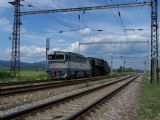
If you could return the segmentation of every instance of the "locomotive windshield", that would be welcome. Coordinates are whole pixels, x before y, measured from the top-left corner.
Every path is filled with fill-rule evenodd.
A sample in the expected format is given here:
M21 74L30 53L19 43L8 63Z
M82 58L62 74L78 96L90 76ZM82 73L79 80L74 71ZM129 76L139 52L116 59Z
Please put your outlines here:
M48 60L64 60L64 55L62 54L56 54L52 55L48 55Z

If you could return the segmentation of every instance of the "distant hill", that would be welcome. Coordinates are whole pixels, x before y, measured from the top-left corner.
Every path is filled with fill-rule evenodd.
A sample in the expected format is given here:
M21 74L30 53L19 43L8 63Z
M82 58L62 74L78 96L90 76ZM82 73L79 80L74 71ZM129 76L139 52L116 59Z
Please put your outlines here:
M41 61L41 62L30 63L22 62L20 64L22 69L45 69L46 63L45 65L45 61ZM0 60L0 68L10 68L10 61L6 61Z

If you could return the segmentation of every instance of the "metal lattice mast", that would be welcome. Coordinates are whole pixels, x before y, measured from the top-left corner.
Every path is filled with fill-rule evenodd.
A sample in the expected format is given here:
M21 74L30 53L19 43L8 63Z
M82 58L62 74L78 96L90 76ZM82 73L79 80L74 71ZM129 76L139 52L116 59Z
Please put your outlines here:
M157 8L158 10L158 4L157 0L151 0L151 82L152 84L153 80L157 80L158 83L158 13Z
M21 23L20 16L20 0L16 0L12 2L9 2L15 7L14 20L13 31L12 36L13 34L12 39L12 45L11 60L11 76L15 78L15 77L19 77L20 75L20 27Z

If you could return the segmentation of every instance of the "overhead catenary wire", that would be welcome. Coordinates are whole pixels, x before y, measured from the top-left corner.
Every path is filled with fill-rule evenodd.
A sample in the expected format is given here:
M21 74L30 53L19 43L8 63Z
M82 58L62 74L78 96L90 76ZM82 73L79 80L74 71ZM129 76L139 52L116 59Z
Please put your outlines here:
M125 34L127 36L127 32L124 23L123 23L122 17L121 17L121 12L120 12L119 7L117 7L118 18L119 17L120 24L123 30L122 32L125 32ZM113 0L111 0L112 4L114 5L114 3ZM114 14L114 12L112 12ZM115 18L117 18L115 17ZM115 15L114 15L115 16Z
M119 12L119 14L120 14L120 13Z
M86 12L85 10L83 11L82 11L81 15L81 19L84 27L86 28L90 28L89 27L86 23L84 19L84 16Z
M31 32L29 31L25 32L21 32L21 34L40 34L38 35L47 34L54 33L58 33L62 34L63 33L74 32L78 32L82 30L87 29L85 28L81 28L83 29L75 29L61 30L46 31L38 32ZM89 31L96 32L112 32L117 30L119 29L94 29L88 28L89 29L91 30ZM131 29L128 31L141 31L141 29L143 29L143 31L147 31L150 29L143 28L140 29Z
M120 13L119 7L117 7L117 11L119 19L120 20L117 20L117 18L113 11L112 12L113 15L116 20L117 21L121 21L119 22L118 23L120 24L122 31L126 37L127 42L128 40L128 35L125 27L121 17L121 11ZM121 45L121 55L122 53L122 43ZM110 0L113 5L114 5L114 2L111 0ZM128 47L128 44L127 45Z
M68 29L72 29L74 28L70 26L73 24L68 23L61 19L57 19L57 17L54 17L53 14L47 14L47 17L52 20L54 20L60 24L61 25L68 28ZM26 4L26 2L27 2L26 6L25 4L23 6L26 7L24 6L29 7L35 8L39 10L42 10L42 8L49 8L46 6L40 6L32 5L32 3L28 1L25 1ZM52 8L53 10L53 7L49 7ZM76 29L76 28L75 27L75 29Z
M119 15L118 14L120 21L120 22L124 30L124 34L126 35L126 40L128 41L128 33L126 32L130 29L126 29L126 28L123 22L119 8L118 6L117 11ZM132 23L133 21L133 19L135 19L137 15L141 13L141 12L144 8L144 4L141 9L140 7L140 9L136 16L133 17L132 21L129 22ZM112 4L114 4L113 1L114 0L111 0ZM128 42L127 43L127 48L128 46ZM138 0L135 1L138 2ZM143 1L146 2L146 1L147 0ZM139 30L141 30L140 28ZM134 30L133 29L133 31L134 31ZM149 41L149 40L148 39L148 41Z
M125 29L124 28L124 30L125 30Z
M119 17L120 21L120 22L124 31L123 30L125 37L126 35L126 41L128 41L128 34L126 30L125 26L122 19L120 9L119 11L119 7L117 7L118 12L117 10L118 14ZM126 43L127 45L128 48L128 42ZM111 0L112 2L113 4L113 1ZM122 43L121 46L122 47ZM121 49L122 49L123 48L121 48ZM121 52L122 52L122 51L121 50Z
M84 27L88 27L84 21L84 14L85 14L85 10L81 12L79 12L78 16L75 15L73 16L72 14L72 17L74 17L74 19L78 19L80 25L81 24L80 22L81 22L82 19L82 23L83 23ZM29 3L27 6L30 7L42 8L43 7L46 8L47 6L36 6L36 5L32 5L32 3ZM57 5L58 6L58 8L64 8L59 5ZM68 25L71 25L71 24L67 24L67 27L68 27ZM70 14L67 12L68 15L71 15L71 14ZM79 26L79 29L81 29L81 27ZM59 21L59 19L55 21ZM52 1L52 2L55 2L55 1ZM53 7L50 7L50 8L53 8ZM71 27L69 27L70 29ZM56 18L53 18L56 19ZM66 24L65 24L66 27ZM72 28L72 29L74 29ZM49 15L48 16L49 16ZM61 21L61 20L60 20Z
M124 29L125 30L121 23L120 23L118 18L116 16L113 10L111 8L110 10L111 12L116 21L119 25L123 33ZM108 5L108 1L106 0L104 1L106 1L106 5ZM113 2L112 3L113 5Z

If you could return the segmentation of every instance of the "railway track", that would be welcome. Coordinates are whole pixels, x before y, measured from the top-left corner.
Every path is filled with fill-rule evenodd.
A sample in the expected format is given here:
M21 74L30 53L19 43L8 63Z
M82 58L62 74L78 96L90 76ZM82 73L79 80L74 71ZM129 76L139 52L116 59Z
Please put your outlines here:
M0 83L1 88L2 87L5 86L3 87L8 86L14 86L15 85L16 86L21 85L32 84L36 84L40 83L43 84L41 83L52 82L56 82L54 83L58 82L62 82L65 80L60 80L48 78L49 79L43 80L26 80L20 81L10 82ZM111 75L107 76L108 78L113 77L118 77L119 75ZM70 79L73 80L77 80L84 79L86 78L81 78L77 79ZM123 75L120 76L123 76L127 74L125 74ZM101 75L100 77L102 77ZM68 79L67 81L69 81Z
M24 84L24 82L21 83L23 84L17 83L19 84L12 83L8 85L3 84L0 88L0 94L1 96L10 95L17 94L19 93L32 91L45 89L52 88L67 86L75 84L78 84L87 82L98 81L96 80L107 78L104 76L99 76L101 77L96 77L88 78L78 79L63 81L49 81L31 82ZM112 78L111 76L110 78Z
M4 120L15 118L20 116L23 115L27 114L31 112L34 112L43 108L45 108L44 110L40 111L37 112L39 113L30 114L22 118L22 117L17 119L39 119L38 116L41 119L49 119L48 113L54 119L65 119L69 120L76 119L78 118L96 105L101 102L105 99L109 99L111 97L126 86L131 82L137 78L138 76L132 76L124 78L114 81L113 81L92 87L85 88L77 91L73 91L73 92L63 96L57 96L57 98L53 97L48 98L42 101L39 101L34 103L21 106L1 112L1 119ZM45 118L41 118L42 116ZM51 106L52 104L52 108Z
M52 79L49 79L45 80L28 80L18 81L10 82L0 83L0 86L7 86L18 85L29 84L40 83L52 81L55 80L53 81L58 81L53 79ZM60 81L60 80L59 79L59 81Z
M11 86L17 85L16 86L20 85L33 84L37 84L41 83L42 85L42 83L51 82L56 82L54 83L58 82L62 82L65 80L60 80L49 78L45 80L28 80L18 81L10 82L0 83L1 88L2 87ZM115 75L117 74L107 76L107 78L118 77L127 75L126 74L126 73L121 75ZM84 79L86 78L81 78L77 79L70 79L73 80L77 80ZM129 74L134 74L132 73L128 73ZM101 75L100 77L102 77ZM92 78L94 78L93 76ZM67 81L69 81L68 79Z

